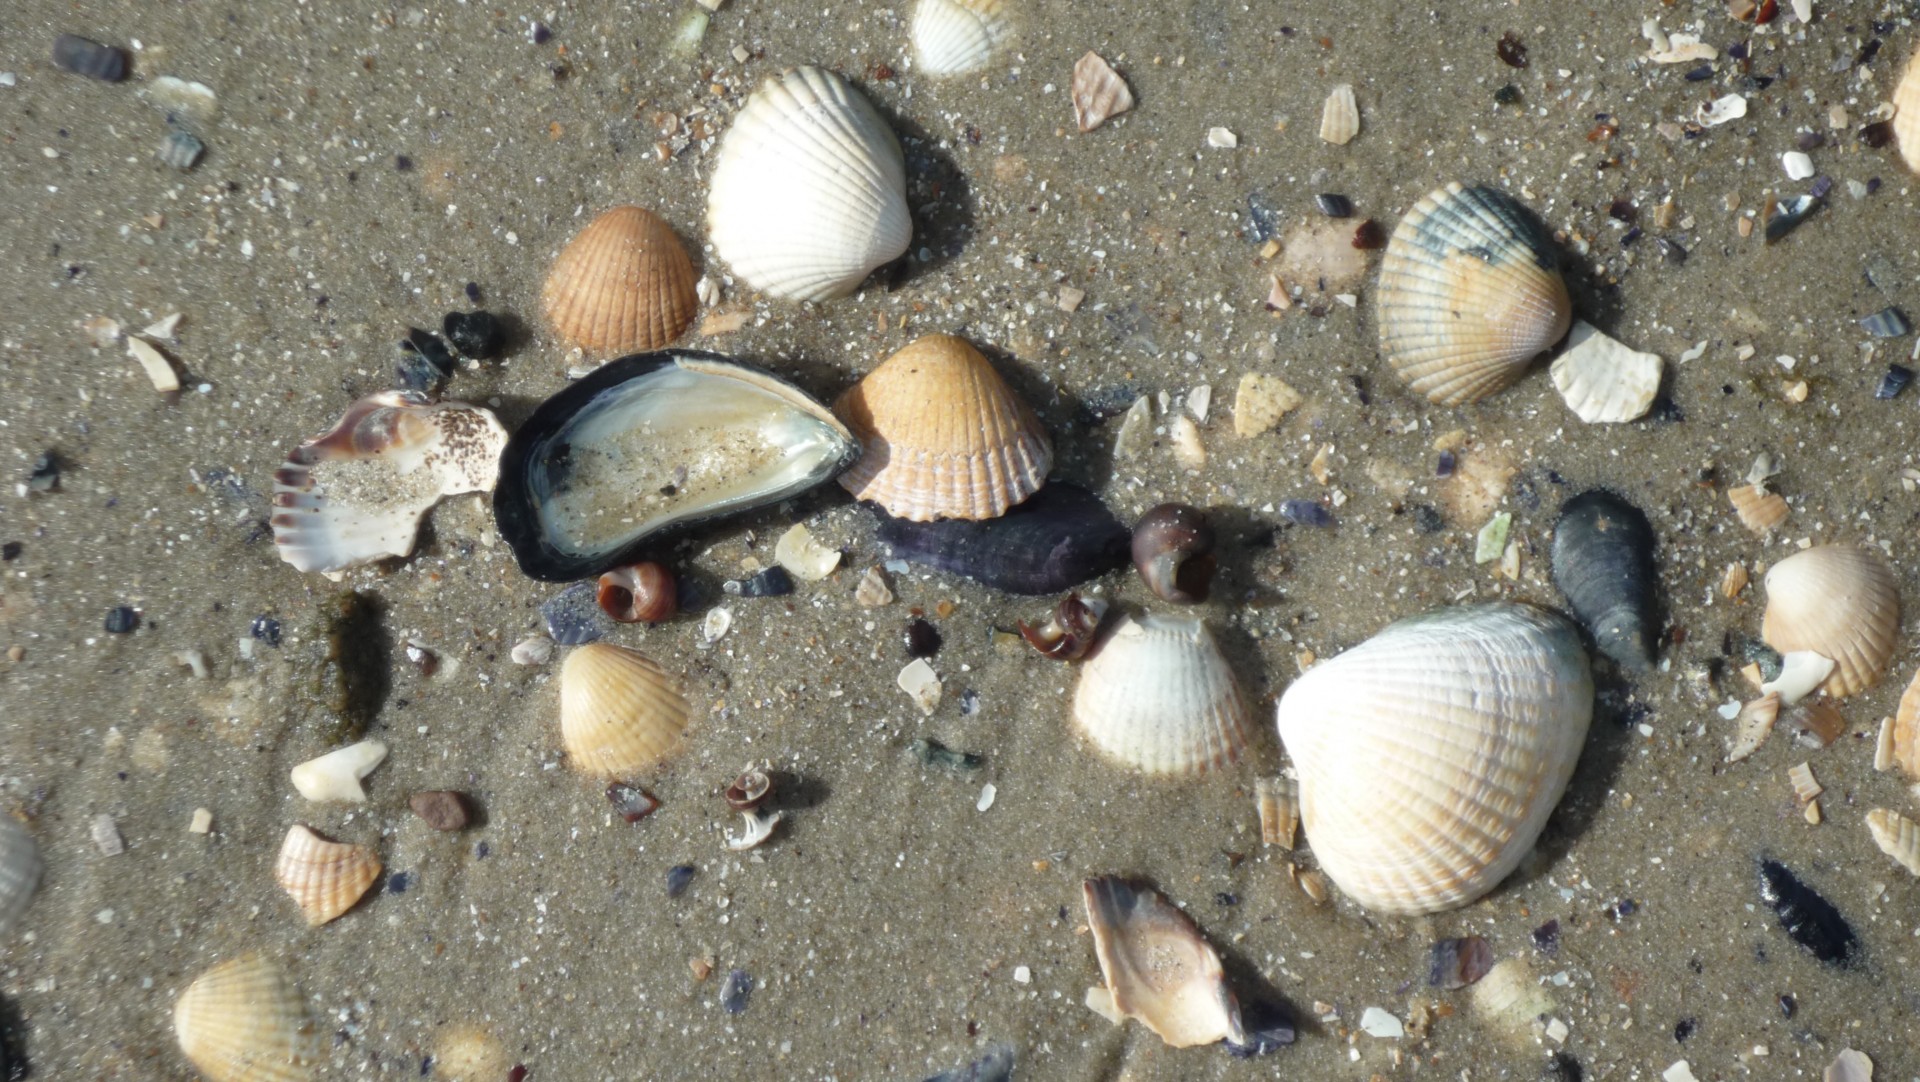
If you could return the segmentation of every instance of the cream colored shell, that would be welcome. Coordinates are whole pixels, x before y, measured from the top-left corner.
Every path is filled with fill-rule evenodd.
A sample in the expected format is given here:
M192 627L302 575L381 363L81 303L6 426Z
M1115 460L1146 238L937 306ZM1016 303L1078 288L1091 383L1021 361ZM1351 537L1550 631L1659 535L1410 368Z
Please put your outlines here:
M382 866L376 854L368 847L330 841L303 825L294 825L285 837L275 865L275 879L299 907L309 926L317 927L342 915L359 900L378 877Z
M1083 899L1100 969L1115 1013L1139 1020L1171 1047L1185 1048L1228 1040L1246 1044L1237 1003L1225 982L1219 958L1188 917L1156 891L1108 875L1083 881Z
M1088 51L1075 63L1070 86L1070 96L1077 126L1083 134L1100 128L1107 120L1131 110L1135 101L1124 78L1096 52Z
M1303 830L1322 867L1347 894L1370 909L1397 915L1446 910L1478 899L1505 878L1530 850L1573 773L1592 714L1593 688L1587 655L1572 624L1548 610L1504 602L1436 611L1391 625L1364 643L1309 669L1289 687L1278 706L1278 733L1298 772Z
M592 643L576 648L568 655L561 669L561 736L572 766L583 773L603 777L623 776L656 764L679 750L690 712L680 681L647 657L628 649L604 643Z
M1877 846L1915 876L1920 876L1920 826L1904 816L1888 809L1875 809L1867 813L1865 822Z
M309 1082L322 1058L322 1041L299 993L279 966L257 954L247 954L207 970L177 997L174 1009L174 1029L182 1052L210 1082Z
M42 875L43 865L36 839L23 825L0 811L0 937L5 937L29 905Z
M1202 773L1235 762L1246 745L1251 721L1250 708L1228 664L1202 620L1168 616L1123 617L1082 667L1070 711L1074 725L1100 752L1119 763L1146 774L1189 775Z
M716 252L746 285L784 299L819 301L852 294L872 271L905 253L913 227L906 203L904 159L897 139L874 106L836 74L814 67L798 67L768 81L749 98L722 139L712 177L708 205L709 230Z
M1034 413L1002 379L985 356L963 339L938 333L922 337L902 348L839 398L833 409L863 447L862 455L838 480L857 499L875 501L892 516L918 521L948 518L976 520L998 517L1040 489L1052 464L1052 444Z
M1361 120L1354 89L1351 84L1340 84L1333 87L1323 105L1319 137L1330 145L1346 145L1360 132Z
M919 0L914 12L910 33L919 72L936 77L969 73L986 67L998 47L1009 38L1012 26L1005 0Z
M1664 366L1661 356L1633 350L1582 320L1574 320L1565 348L1550 366L1550 377L1566 404L1584 423L1621 423L1637 420L1647 412L1658 393Z
M1821 687L1828 695L1840 699L1871 687L1885 674L1895 647L1900 625L1900 602L1894 573L1877 549L1849 544L1826 544L1800 551L1776 564L1765 575L1767 601L1761 637L1779 652L1810 651L1832 659L1837 665Z
M615 206L596 217L561 249L548 275L541 298L546 317L561 338L590 352L617 354L660 349L681 336L694 319L698 308L695 274L687 252L669 224L643 207Z
M1465 188L1456 181L1422 198L1393 231L1381 265L1377 311L1381 347L1391 366L1416 390L1438 404L1453 406L1478 401L1510 385L1524 373L1529 363L1566 334L1571 318L1571 304L1549 236L1521 205L1501 191L1483 187Z
M1891 100L1896 110L1892 123L1898 149L1904 161L1910 170L1920 173L1920 49L1908 63L1892 94Z

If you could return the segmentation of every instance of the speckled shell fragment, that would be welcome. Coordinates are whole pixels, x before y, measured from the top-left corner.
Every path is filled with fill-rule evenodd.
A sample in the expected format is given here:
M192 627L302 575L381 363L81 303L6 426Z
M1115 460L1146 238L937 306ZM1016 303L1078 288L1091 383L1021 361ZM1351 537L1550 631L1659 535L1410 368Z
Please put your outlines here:
M43 864L36 839L25 827L10 816L0 813L0 937L6 936L27 908L38 885L43 871Z
M378 877L382 866L376 854L365 846L330 841L303 825L294 825L286 835L275 865L275 879L299 907L309 926L316 927L334 920L353 907Z
M1070 712L1075 727L1104 755L1141 773L1178 776L1204 773L1236 761L1248 741L1251 709L1229 666L1202 620L1158 615L1121 618L1082 667Z
M1171 1047L1185 1048L1228 1040L1245 1044L1239 1007L1225 981L1219 957L1188 917L1156 891L1108 875L1083 882L1083 899L1101 973L1115 1013L1141 1021Z
M1573 773L1593 711L1593 688L1588 659L1575 627L1556 613L1526 605L1502 602L1439 610L1393 624L1359 646L1309 669L1286 690L1278 709L1278 733L1299 774L1302 826L1322 868L1343 890L1368 909L1395 914L1431 913L1467 904L1488 892L1510 873L1532 847Z
M572 766L584 774L602 777L619 777L657 764L680 749L690 710L680 680L639 652L604 643L592 643L576 648L568 655L561 669L560 715L562 740Z
M622 353L659 349L679 337L692 322L698 309L694 271L686 250L669 225L655 214L638 206L615 206L596 217L559 252L546 280L541 299L548 321L563 339L592 353Z
M919 72L936 77L969 73L986 67L997 48L1011 35L1012 25L1005 0L920 0L915 8L910 33Z
M1894 574L1880 551L1860 545L1828 544L1802 550L1776 564L1765 576L1767 600L1761 635L1768 645L1781 652L1809 651L1831 659L1837 664L1820 689L1841 699L1875 685L1885 673L1894 651L1900 625L1900 600Z
M1422 198L1398 225L1390 239L1381 265L1377 315L1382 350L1391 365L1413 388L1438 404L1453 406L1478 401L1510 385L1522 375L1530 362L1566 334L1571 320L1571 304L1550 237L1528 210L1504 192L1485 187L1466 188L1455 182Z
M1003 380L983 354L961 338L938 334L925 336L902 348L842 395L833 408L862 446L862 455L838 480L857 499L872 500L894 517L922 522L942 518L977 520L998 517L1039 490L1052 464L1052 444L1034 413Z
M185 989L174 1002L174 1028L182 1053L211 1082L310 1082L323 1058L322 1041L299 993L281 967L257 954L247 954L209 969Z
M723 137L712 176L708 205L709 230L716 252L748 286L784 299L818 301L849 295L874 270L906 252L913 228L906 202L904 160L898 140L874 106L836 74L805 65L768 80L749 99Z

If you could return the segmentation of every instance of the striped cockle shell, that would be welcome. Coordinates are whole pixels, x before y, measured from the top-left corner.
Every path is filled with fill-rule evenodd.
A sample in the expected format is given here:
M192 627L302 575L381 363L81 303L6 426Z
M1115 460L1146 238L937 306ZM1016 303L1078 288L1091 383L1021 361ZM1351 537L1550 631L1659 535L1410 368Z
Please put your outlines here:
M322 1040L301 996L281 967L257 954L247 954L207 970L178 995L174 1009L174 1031L183 1054L211 1082L310 1082L323 1058Z
M316 927L329 922L351 909L378 877L382 866L376 854L365 846L330 841L303 825L296 825L289 829L275 863L275 879L299 907L309 926Z
M1443 609L1392 624L1362 644L1308 670L1287 689L1278 706L1278 733L1297 770L1304 832L1322 867L1344 891L1367 908L1391 914L1421 914L1465 905L1488 892L1510 873L1530 850L1573 774L1593 711L1593 686L1588 658L1575 626L1557 614L1531 605L1502 603Z
M1228 664L1202 620L1169 616L1122 617L1082 667L1070 711L1075 726L1101 753L1124 765L1147 774L1193 775L1235 762L1247 742L1251 709Z
M1083 900L1100 970L1113 1014L1138 1019L1171 1047L1182 1048L1227 1041L1246 1044L1238 1003L1225 982L1220 959L1189 918L1156 890L1112 876L1101 876L1083 881Z
M1891 101L1896 110L1891 122L1899 152L1908 168L1920 174L1920 49L1906 65L1902 76L1892 92Z
M5 813L0 812L0 937L5 937L29 905L42 875L43 863L36 840L26 827Z
M1764 577L1767 599L1761 634L1767 644L1780 652L1809 651L1834 660L1836 666L1820 687L1829 695L1841 699L1872 686L1885 674L1893 653L1900 626L1900 603L1896 578L1883 555L1871 547L1847 544L1824 544L1800 551L1775 564Z
M1453 406L1479 401L1518 380L1532 360L1566 335L1571 319L1571 304L1550 236L1528 210L1506 193L1487 187L1464 187L1456 181L1421 198L1391 235L1381 266L1377 315L1381 347L1391 365L1412 387L1438 404Z
M560 711L562 740L574 769L598 777L622 776L656 764L679 749L690 711L680 681L654 662L635 651L605 643L591 643L574 649L562 665Z
M1052 464L1052 445L1035 414L1000 377L986 357L962 338L937 333L919 338L891 356L840 397L833 409L863 447L861 457L837 480L858 499L875 501L892 516L922 522L942 518L975 520L996 518L1040 489Z
M986 66L996 49L1010 36L1012 25L1005 0L920 0L915 8L910 33L919 72L935 77L970 73Z
M751 96L723 137L712 176L708 205L709 230L716 252L748 286L785 299L819 301L849 295L876 269L906 252L913 228L906 202L904 158L897 139L877 110L837 74L806 65L770 79Z
M698 309L695 274L687 252L669 224L643 207L616 206L597 216L558 252L543 289L542 302L547 319L562 339L589 352L618 354L659 349L679 337L689 327Z

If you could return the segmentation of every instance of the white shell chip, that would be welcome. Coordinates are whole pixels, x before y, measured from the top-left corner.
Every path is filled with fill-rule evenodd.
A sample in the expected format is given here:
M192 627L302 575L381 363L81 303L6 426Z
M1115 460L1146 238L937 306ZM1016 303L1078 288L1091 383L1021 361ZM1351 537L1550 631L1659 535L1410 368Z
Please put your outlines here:
M1574 320L1566 348L1552 363L1549 375L1568 407L1586 423L1624 423L1643 417L1657 395L1665 362L1656 354L1635 351L1583 321Z

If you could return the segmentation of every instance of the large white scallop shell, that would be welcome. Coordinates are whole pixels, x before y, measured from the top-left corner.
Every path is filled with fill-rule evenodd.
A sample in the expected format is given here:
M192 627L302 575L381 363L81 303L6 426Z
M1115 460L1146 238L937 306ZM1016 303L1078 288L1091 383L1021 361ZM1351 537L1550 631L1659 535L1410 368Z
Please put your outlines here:
M1147 615L1121 618L1090 660L1083 663L1070 714L1076 726L1101 752L1124 765L1148 774L1184 775L1201 773L1233 762L1246 745L1251 710L1229 666L1201 619Z
M1012 26L1004 0L919 0L914 13L910 33L919 71L931 76L944 76L968 73L986 66L995 51L1010 35Z
M309 1082L322 1058L321 1039L299 993L281 967L257 954L247 954L207 970L178 996L174 1010L174 1029L183 1054L212 1082Z
M1371 910L1400 914L1435 912L1472 902L1498 884L1529 851L1570 779L1592 715L1593 687L1587 655L1574 626L1555 612L1504 602L1443 610L1395 623L1360 645L1307 671L1289 687L1278 707L1279 734L1299 773L1302 825L1321 866L1351 896Z
M905 197L904 159L897 139L874 106L836 74L806 65L769 79L745 104L722 139L708 199L709 230L717 253L746 284L769 294L793 300L824 300L851 294L872 271L906 252L913 228Z
M6 814L0 812L0 937L4 937L27 908L40 881L43 865L36 840L24 826Z
M1805 549L1777 563L1765 576L1767 600L1761 635L1768 645L1783 653L1810 651L1836 662L1821 689L1839 699L1871 687L1886 673L1900 629L1900 604L1897 582L1885 558L1874 548L1846 544L1828 544Z

